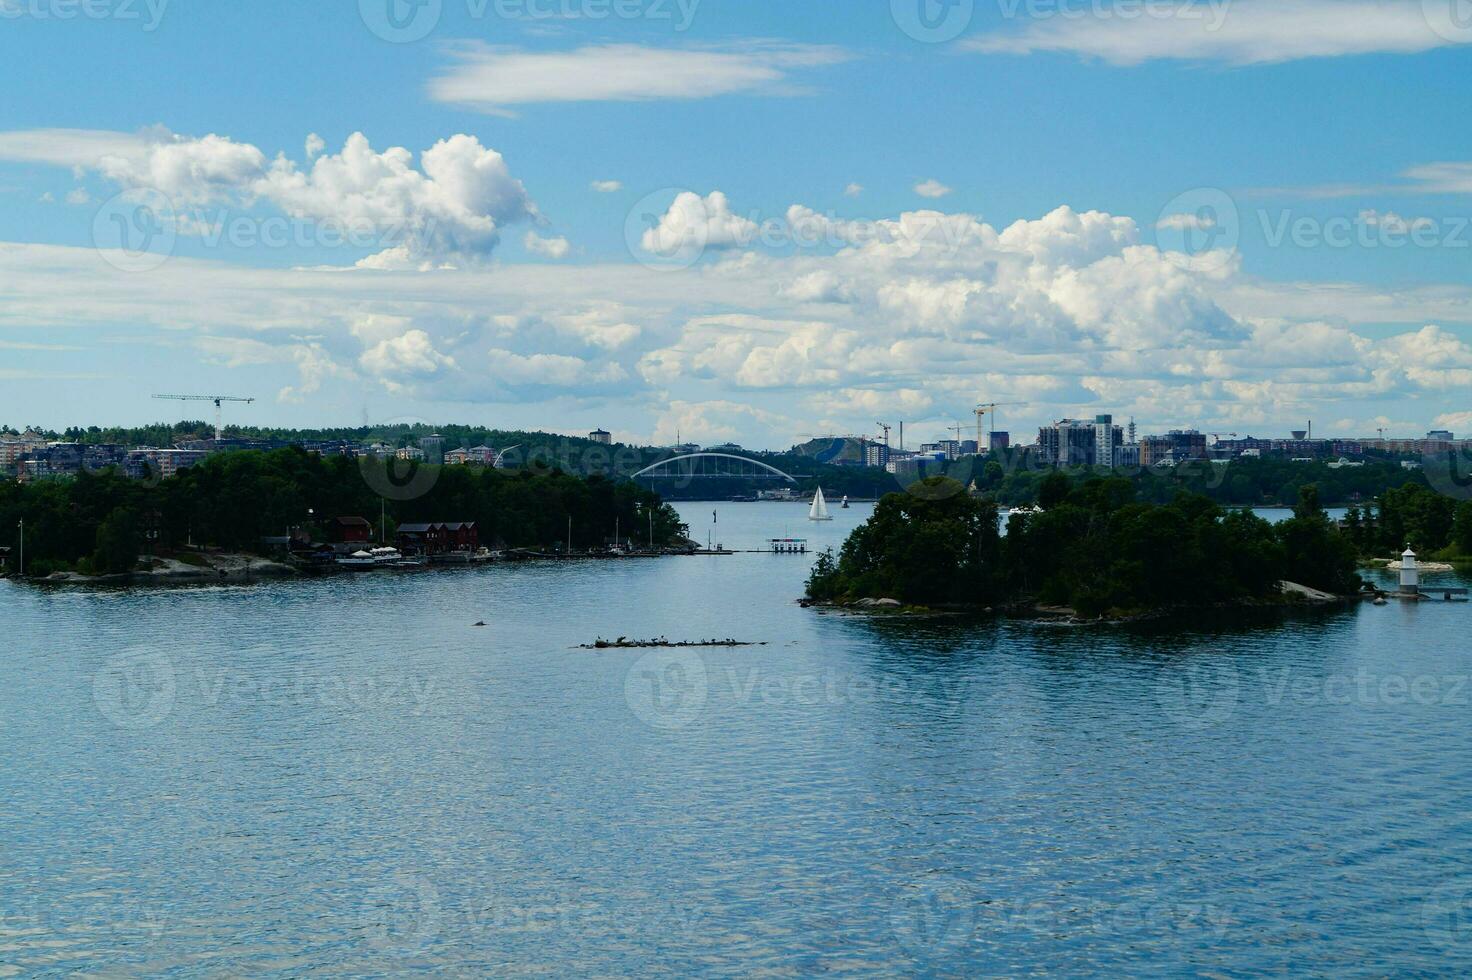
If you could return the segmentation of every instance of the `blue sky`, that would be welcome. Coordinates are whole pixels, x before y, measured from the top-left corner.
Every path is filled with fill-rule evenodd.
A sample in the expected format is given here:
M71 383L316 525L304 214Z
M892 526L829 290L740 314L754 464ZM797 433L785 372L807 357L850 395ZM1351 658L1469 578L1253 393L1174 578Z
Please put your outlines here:
M1155 427L1275 434L1314 418L1320 432L1418 434L1435 424L1471 433L1472 157L1463 88L1472 70L1472 13L1447 0L1220 0L1216 5L1054 0L738 3L729 0L368 0L335 3L0 0L0 52L9 98L0 103L0 420L16 426L143 422L173 416L151 393L189 388L258 396L240 420L301 426L408 418L581 431L601 425L632 441L692 438L776 447L810 432L873 431L876 418L937 431L981 401L1021 402L1001 424L1020 430L1053 417L1111 411Z

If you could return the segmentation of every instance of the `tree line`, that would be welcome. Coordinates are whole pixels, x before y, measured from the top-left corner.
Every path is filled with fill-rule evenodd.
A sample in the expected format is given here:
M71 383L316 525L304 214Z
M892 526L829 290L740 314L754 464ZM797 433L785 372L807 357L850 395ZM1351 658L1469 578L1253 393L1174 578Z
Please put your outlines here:
M457 466L426 466L322 456L290 449L218 453L168 479L137 481L111 470L69 479L0 484L0 543L18 548L18 522L25 521L27 573L39 574L72 569L98 574L131 570L141 553L166 553L194 545L244 552L268 552L264 539L284 537L298 530L325 541L328 521L339 516L363 517L376 525L385 517L390 542L397 523L468 520L477 523L482 544L546 549L565 542L572 521L572 548L600 546L615 536L666 546L681 540L685 530L677 512L648 489L594 475L584 478L556 470L533 472Z
M1293 517L1275 525L1244 510L1231 510L1202 495L1181 489L1164 505L1141 499L1135 482L1122 478L1098 478L1076 483L1060 472L1044 477L1037 494L1042 513L1014 514L1001 534L997 499L963 493L954 482L940 476L881 499L872 517L849 537L838 554L820 555L808 583L808 596L822 601L888 597L912 604L998 606L1027 601L1069 607L1087 616L1269 599L1277 594L1277 583L1284 579L1340 595L1360 590L1355 546L1326 516L1313 487L1303 489Z
M1411 484L1381 493L1374 508L1351 508L1345 518L1345 531L1363 556L1384 557L1396 555L1409 544L1421 556L1449 560L1472 560L1472 500L1461 500L1439 493L1426 486Z

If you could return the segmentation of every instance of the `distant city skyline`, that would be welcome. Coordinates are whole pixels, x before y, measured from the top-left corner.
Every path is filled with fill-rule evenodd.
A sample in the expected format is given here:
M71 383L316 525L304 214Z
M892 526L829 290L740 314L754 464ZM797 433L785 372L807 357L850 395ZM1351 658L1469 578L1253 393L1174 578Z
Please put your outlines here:
M0 109L0 411L13 427L161 422L153 391L228 392L260 399L226 421L279 428L438 420L579 433L600 425L627 442L789 446L811 432L863 432L904 419L928 440L984 402L1008 402L995 428L1025 434L1054 419L1109 413L1159 431L1188 426L1269 436L1314 424L1326 436L1472 431L1472 127L1457 85L1472 75L1472 34L1447 0L1249 0L1212 4L935 4L906 0L834 9L772 2L416 4L371 0L315 8L274 0L248 6L0 0L13 92ZM240 65L262 65L243 86Z
M1114 432L1108 445L1114 448L1144 440L1189 432L1202 437L1203 442L1259 440L1268 441L1377 442L1403 443L1421 441L1472 442L1472 433L1434 427L1411 433L1329 433L1308 428L1277 431L1220 432L1203 430L1199 425L1153 426L1107 412L1086 418L1062 417L1029 429L993 429L983 433L991 437L992 448L1020 448L1037 444L1044 430L1071 425L1097 433L1108 429ZM923 423L907 422L903 440L898 426L887 433L806 434L790 444L772 445L745 444L735 440L708 441L685 439L677 433L676 439L666 443L644 441L604 429L570 431L542 428L524 429L517 427L446 420L400 420L401 424L423 424L432 429L458 427L534 432L553 437L652 448L689 449L738 449L761 453L781 453L805 444L830 439L861 439L876 447L887 443L896 450L923 451L922 447L949 446L970 454L979 444L974 427L953 425L932 431ZM203 418L131 425L90 423L63 427L40 427L59 436L69 432L137 428L153 425L203 424L207 430L213 423ZM243 422L237 431L260 429L310 433L375 426L331 425L256 426ZM38 431L30 427L0 420L0 428L13 429L13 435L0 431L0 443L13 441ZM448 444L442 448L477 449L468 445ZM227 433L235 423L226 423L226 443L234 438Z

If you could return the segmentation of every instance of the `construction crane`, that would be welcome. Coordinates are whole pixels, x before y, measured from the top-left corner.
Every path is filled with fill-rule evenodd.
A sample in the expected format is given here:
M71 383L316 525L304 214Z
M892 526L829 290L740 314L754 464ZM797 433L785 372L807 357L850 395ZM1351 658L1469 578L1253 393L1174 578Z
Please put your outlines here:
M876 424L883 433L883 444L887 449L890 444L890 434L893 427L887 423L881 422L876 422Z
M153 398L162 400L201 401L213 402L216 410L215 427L215 442L223 440L222 413L222 402L232 402L253 403L256 399L252 397L243 397L219 395L187 395L155 394Z
M995 420L997 414L996 409L1000 407L1013 407L1022 406L1028 403L984 403L977 406L975 410L977 426L978 453L984 454L990 451L990 435L994 428L986 430L987 441L983 442L983 418L989 414Z

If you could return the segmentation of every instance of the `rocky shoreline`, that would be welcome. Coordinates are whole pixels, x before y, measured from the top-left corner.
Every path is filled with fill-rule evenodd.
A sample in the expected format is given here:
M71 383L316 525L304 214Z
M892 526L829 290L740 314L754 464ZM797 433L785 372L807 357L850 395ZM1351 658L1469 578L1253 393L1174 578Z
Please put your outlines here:
M822 602L805 598L798 601L801 607L860 615L920 617L967 615L1025 620L1056 625L1118 625L1166 620L1186 613L1277 610L1301 608L1327 608L1339 605L1350 605L1367 599L1372 594L1336 595L1284 580L1278 584L1282 595L1274 599L1253 599L1191 607L1173 607L1094 618L1082 617L1072 608L1025 601L1001 606L924 606L908 605L891 598L867 598L846 602Z
M218 553L198 556L200 565L169 558L150 559L150 567L124 573L90 576L77 572L58 572L35 581L47 584L111 586L117 585L233 583L251 582L259 579L296 577L301 574L299 570L284 563L245 554Z

